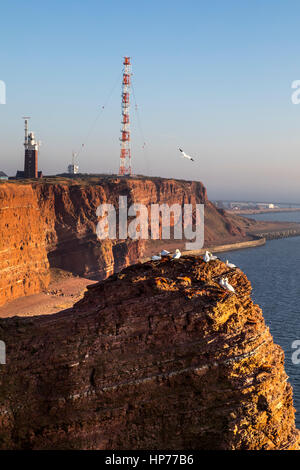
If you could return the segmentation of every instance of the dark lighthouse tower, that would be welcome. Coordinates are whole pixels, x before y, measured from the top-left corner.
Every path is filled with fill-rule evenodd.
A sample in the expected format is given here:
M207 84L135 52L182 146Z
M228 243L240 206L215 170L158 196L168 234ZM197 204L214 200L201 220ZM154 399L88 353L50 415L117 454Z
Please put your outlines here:
M24 176L26 178L37 178L40 176L38 172L38 156L39 144L36 140L33 132L28 133L28 117L25 117L25 139L24 143L25 151Z
M25 125L25 138L24 142L25 152L24 167L24 171L18 170L16 174L16 179L31 178L42 178L43 176L42 171L38 171L38 153L40 145L40 142L36 142L35 137L33 132L28 133L28 121L31 117L24 117Z

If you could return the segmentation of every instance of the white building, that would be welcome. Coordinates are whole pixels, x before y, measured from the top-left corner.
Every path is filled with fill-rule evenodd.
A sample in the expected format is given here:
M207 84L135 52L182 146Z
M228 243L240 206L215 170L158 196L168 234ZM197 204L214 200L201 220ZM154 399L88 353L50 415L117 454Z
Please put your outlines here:
M73 164L73 163L68 165L68 173L71 174L78 174L79 172L79 166L77 164Z

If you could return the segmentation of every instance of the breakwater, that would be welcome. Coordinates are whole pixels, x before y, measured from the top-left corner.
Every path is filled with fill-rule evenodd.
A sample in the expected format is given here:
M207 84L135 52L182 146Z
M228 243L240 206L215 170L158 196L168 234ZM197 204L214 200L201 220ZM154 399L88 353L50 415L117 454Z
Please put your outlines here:
M215 253L229 251L239 250L241 249L252 248L264 245L266 242L266 238L264 237L257 237L256 239L247 241L229 244L219 245L211 247L200 249L202 250L194 250L186 251L182 254L195 255L200 255L204 254L206 250L211 251Z
M274 231L259 233L255 234L257 237L262 239L269 240L279 239L293 237L300 236L300 229L288 229L286 230Z

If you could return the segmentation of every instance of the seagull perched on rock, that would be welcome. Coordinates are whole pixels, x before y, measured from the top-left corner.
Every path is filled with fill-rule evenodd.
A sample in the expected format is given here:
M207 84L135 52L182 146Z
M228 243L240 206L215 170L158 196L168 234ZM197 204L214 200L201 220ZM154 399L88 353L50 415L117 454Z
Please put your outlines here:
M152 261L158 261L162 259L160 255L153 255L151 258Z
M222 277L219 282L220 286L226 290L230 291L231 292L235 293L235 290L231 284L229 284L228 279L227 277Z
M214 260L218 259L217 256L214 255L210 252L208 252L210 257L210 260Z
M207 264L210 260L210 255L208 251L206 251L204 255L203 259Z
M236 265L232 263L230 263L227 259L226 261L226 266L230 268L236 268Z
M166 250L162 250L160 254L162 256L167 256L171 253L170 252Z
M185 153L180 147L179 150L181 153L183 158L190 159L188 160L194 161L194 159L190 156Z
M173 253L172 259L179 259L181 257L181 253L179 249L176 249L174 255Z

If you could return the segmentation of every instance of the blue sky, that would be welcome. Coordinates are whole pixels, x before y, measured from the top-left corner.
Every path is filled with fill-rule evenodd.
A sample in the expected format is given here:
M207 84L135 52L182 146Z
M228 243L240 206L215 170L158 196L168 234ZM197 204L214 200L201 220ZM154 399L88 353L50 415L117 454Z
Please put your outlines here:
M117 172L119 161L120 101L122 56L131 55L133 65L133 81L146 148L142 149L143 140L135 110L132 105L132 155L134 172L204 181L211 199L252 199L300 202L300 106L291 103L291 82L300 78L300 32L299 27L300 5L298 1L280 0L144 1L32 1L3 1L1 6L0 55L1 60L0 79L7 83L7 105L0 105L0 169L11 175L23 167L23 115L31 115L30 125L42 142L38 166L48 175L64 171L71 158L71 154L85 144L79 163L82 172ZM101 106L106 102L113 87L113 94L87 140L85 138ZM179 157L178 146L196 157L194 164Z

